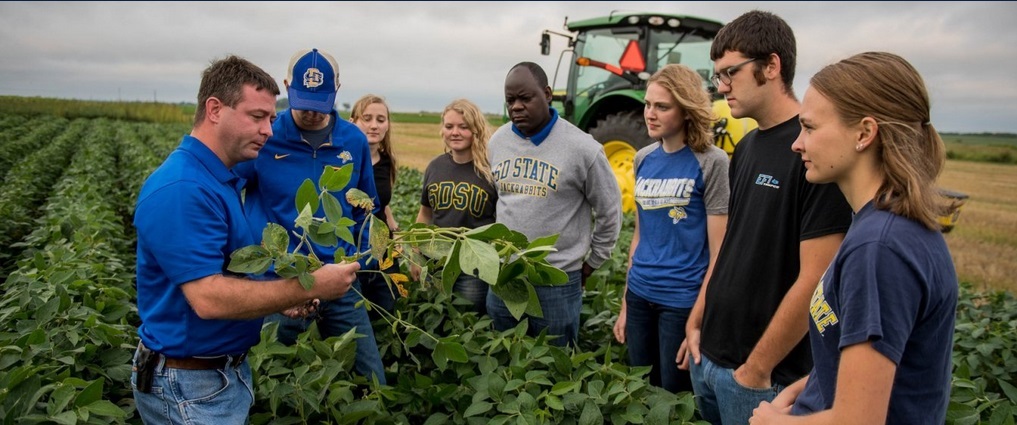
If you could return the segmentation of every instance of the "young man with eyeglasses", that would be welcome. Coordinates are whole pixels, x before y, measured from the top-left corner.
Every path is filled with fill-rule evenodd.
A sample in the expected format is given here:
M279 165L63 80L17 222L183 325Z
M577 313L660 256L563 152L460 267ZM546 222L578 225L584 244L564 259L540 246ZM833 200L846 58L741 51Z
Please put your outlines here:
M836 186L807 183L803 163L790 147L801 131L798 115L800 105L792 90L797 46L792 30L780 17L768 12L750 11L721 28L710 49L716 72L712 79L719 92L724 94L735 118L752 117L760 126L745 136L737 146L730 165L731 192L728 227L710 283L704 287L687 324L687 336L677 359L681 367L690 368L697 404L704 419L714 424L746 424L760 401L771 401L779 391L808 373L812 363L806 340L809 301L821 276L835 254L851 221L850 208Z

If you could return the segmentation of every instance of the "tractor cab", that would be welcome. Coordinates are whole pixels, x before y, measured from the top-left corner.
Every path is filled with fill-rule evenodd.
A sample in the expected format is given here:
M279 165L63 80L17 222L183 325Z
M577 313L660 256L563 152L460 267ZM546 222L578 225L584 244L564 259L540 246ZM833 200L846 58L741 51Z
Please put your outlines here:
M678 63L686 65L701 74L704 89L716 93L710 82L714 66L709 56L711 43L722 23L690 16L649 13L613 13L608 16L566 23L567 34L547 30L542 34L541 49L544 55L550 54L550 35L556 35L568 38L568 48L561 52L552 85L554 89L553 105L564 118L590 134L603 145L622 190L623 210L634 211L634 175L632 164L637 150L653 142L648 136L642 116L646 82L653 73L667 64ZM722 97L715 97L714 112L719 117L714 129L718 145L730 154L744 133L756 126L751 120L734 119ZM558 87L558 75L565 57L569 59L564 91Z

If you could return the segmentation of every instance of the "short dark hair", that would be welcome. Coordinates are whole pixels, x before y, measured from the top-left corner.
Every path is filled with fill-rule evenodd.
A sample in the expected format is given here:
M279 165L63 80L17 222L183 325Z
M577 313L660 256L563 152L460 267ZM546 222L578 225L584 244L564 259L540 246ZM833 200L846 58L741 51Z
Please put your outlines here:
M531 62L520 62L512 67L509 72L521 67L526 68L531 74L535 79L538 84L541 88L548 87L548 79L546 74L544 70L538 64Z
M780 59L781 67L781 78L785 86L785 91L793 96L793 82L796 64L796 40L793 32L789 25L781 18L773 13L756 10L744 14L722 27L713 41L710 54L712 61L720 58L728 51L735 51L740 52L747 57L763 60L767 59L771 53L776 53Z
M232 55L223 59L213 61L203 72L197 98L197 107L194 120L194 127L203 122L205 113L205 102L212 97L217 98L227 106L232 107L236 106L242 99L244 85L252 85L258 90L268 90L274 95L278 96L280 91L274 79L261 68L247 60L235 55Z

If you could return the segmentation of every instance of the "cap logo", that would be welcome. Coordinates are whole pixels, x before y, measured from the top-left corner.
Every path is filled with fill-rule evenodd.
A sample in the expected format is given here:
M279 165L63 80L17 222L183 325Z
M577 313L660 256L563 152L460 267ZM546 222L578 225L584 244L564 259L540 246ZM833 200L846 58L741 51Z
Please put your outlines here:
M303 75L303 83L305 87L310 88L315 88L321 86L324 82L324 74L316 68L308 68L306 72Z

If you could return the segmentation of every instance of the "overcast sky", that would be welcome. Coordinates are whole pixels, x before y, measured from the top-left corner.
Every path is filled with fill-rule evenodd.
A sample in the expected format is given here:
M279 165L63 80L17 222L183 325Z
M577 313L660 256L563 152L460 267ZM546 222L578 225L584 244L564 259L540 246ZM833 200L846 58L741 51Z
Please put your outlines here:
M500 113L504 76L511 66L521 61L536 61L553 77L559 51L566 45L563 38L554 37L551 56L540 56L538 43L542 29L561 31L565 16L572 21L605 15L618 8L630 11L655 11L698 16L726 22L755 7L781 15L794 28L798 41L798 65L795 88L800 98L810 77L825 65L862 51L881 50L897 53L909 60L923 75L931 93L933 122L940 131L1017 131L1017 3L1013 2L583 2L342 2L335 3L213 2L0 2L0 94L105 100L151 100L194 103L202 69L213 59L236 53L261 66L281 83L290 57L298 49L315 47L333 54L339 62L342 86L337 103L351 103L367 92L385 96L394 111L440 111L450 100L463 96L476 102L485 112Z

